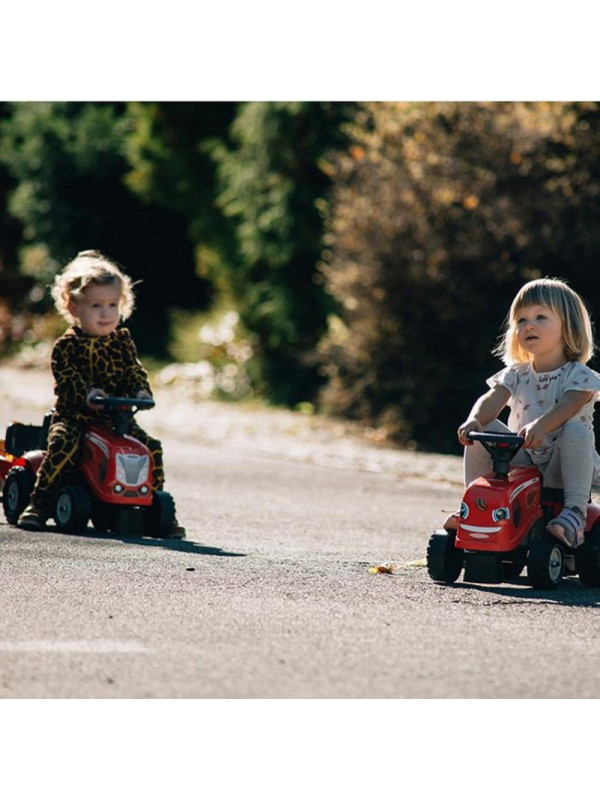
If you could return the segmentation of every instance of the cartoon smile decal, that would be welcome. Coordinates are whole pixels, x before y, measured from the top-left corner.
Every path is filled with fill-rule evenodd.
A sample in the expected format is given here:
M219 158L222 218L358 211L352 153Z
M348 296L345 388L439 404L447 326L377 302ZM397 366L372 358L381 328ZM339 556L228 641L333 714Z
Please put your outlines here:
M486 538L502 530L502 525L497 525L481 524L477 525L464 522L469 515L469 506L463 501L460 512L460 528L474 538ZM500 507L492 510L490 515L486 514L477 514L478 521L484 522L491 516L491 522L500 523L510 519L510 510L506 507ZM475 500L475 507L480 511L487 511L488 507L486 500L480 497Z

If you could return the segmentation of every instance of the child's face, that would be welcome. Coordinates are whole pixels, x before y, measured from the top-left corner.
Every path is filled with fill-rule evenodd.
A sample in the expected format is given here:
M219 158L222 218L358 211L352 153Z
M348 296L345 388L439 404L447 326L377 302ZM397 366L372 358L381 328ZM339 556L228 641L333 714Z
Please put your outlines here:
M120 300L120 288L108 285L104 286L91 284L84 291L81 297L70 301L69 310L83 331L92 336L104 336L110 334L117 328L120 318L119 310Z
M549 369L551 364L556 362L559 367L564 359L563 327L561 317L549 307L540 305L532 305L520 308L516 314L516 334L520 347L533 356L534 367L539 365L544 369Z

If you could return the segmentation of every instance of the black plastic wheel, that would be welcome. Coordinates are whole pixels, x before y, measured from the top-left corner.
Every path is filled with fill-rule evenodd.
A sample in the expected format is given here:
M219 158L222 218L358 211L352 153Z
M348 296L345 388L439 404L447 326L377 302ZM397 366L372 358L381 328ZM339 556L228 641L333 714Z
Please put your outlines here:
M144 529L145 535L157 538L163 537L172 527L175 521L175 503L173 497L167 492L160 490L153 492L152 505L147 511L144 522Z
M576 551L576 566L580 581L585 585L591 587L600 587L600 525L594 525L593 529L586 533L584 542Z
M502 570L503 578L507 580L511 580L515 579L521 575L525 566L525 563L511 562L502 562Z
M564 574L565 562L563 549L559 542L548 534L547 534L532 541L528 554L527 567L528 579L533 588L544 589L555 589L560 583Z
M91 513L91 499L88 490L83 486L74 486L66 486L59 490L56 499L54 517L59 530L69 533L73 533L84 530L87 526Z
M433 580L448 583L453 583L458 579L464 563L464 552L454 546L456 535L455 531L435 530L429 540L426 557L428 574Z
M106 532L114 531L115 527L115 516L116 516L114 507L104 503L94 502L90 514L92 523L95 529L99 531Z
M7 520L10 524L16 525L19 517L27 505L34 485L34 476L32 472L25 467L18 466L12 468L8 473L4 483L2 500L5 516Z

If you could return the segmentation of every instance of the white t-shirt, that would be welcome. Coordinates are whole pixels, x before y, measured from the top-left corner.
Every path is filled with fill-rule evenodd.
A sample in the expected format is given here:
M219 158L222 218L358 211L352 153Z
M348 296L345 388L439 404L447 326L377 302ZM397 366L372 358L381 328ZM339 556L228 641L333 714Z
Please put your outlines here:
M531 363L519 363L506 368L487 379L487 384L493 388L499 385L507 389L510 394L508 427L516 433L526 424L538 418L557 404L564 393L568 391L588 391L594 393L592 398L574 417L583 422L590 431L593 439L593 415L595 402L600 399L600 374L580 362L568 362L557 369L547 372L535 372ZM544 437L541 448L527 451L534 463L540 465L546 464L552 454L560 429L557 429Z

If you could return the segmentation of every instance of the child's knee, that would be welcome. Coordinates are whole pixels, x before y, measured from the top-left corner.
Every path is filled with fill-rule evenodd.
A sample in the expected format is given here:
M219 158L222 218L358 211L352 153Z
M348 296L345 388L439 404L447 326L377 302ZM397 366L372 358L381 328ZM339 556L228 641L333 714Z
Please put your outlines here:
M588 442L594 439L593 433L583 421L570 419L562 427L559 434L559 439L561 443L567 441L585 445Z

